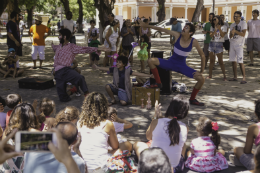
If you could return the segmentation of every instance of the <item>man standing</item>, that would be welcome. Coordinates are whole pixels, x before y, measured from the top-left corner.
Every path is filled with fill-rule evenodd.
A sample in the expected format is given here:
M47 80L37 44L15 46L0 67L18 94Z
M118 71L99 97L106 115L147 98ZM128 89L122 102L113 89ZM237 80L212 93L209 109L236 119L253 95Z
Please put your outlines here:
M243 62L243 49L247 27L247 23L241 20L242 13L239 11L235 11L234 15L234 19L235 23L231 24L230 29L230 44L229 61L233 62L232 63L234 75L234 78L233 78L228 81L237 81L237 63L239 63L241 71L243 76L243 80L239 83L242 84L246 84L245 71L244 65Z
M32 58L34 65L33 69L36 69L36 66L37 54L39 54L40 63L40 67L38 68L42 68L42 63L44 59L45 61L45 40L50 34L50 29L46 26L41 24L42 22L42 17L38 16L36 17L35 18L35 24L31 26L30 30L29 31L29 35L32 42L32 54L31 52ZM33 42L31 38L31 37L31 33L33 33ZM45 37L45 33L47 33L47 34Z
M61 29L62 29L66 28L70 30L72 34L70 39L69 42L72 43L76 44L76 39L74 35L74 34L76 31L76 25L72 19L73 16L71 11L68 11L66 14L66 19L62 20L61 25L60 23Z
M60 19L57 23L57 27L59 31L61 28L60 23Z
M247 47L247 51L249 51L249 54L251 62L249 65L249 66L253 66L254 65L253 62L253 51L258 51L259 59L260 57L260 20L258 19L257 19L259 15L259 11L257 10L253 10L252 13L253 19L249 20L247 24L248 26L248 30Z
M115 17L113 13L109 14L108 15L108 21L105 22L104 27L105 28L109 25L114 21L114 17Z
M229 29L229 25L227 21L225 23L225 18L224 14L221 14L220 17L224 24L227 28L227 34L225 34L224 38L225 42L223 43L223 47L224 47L226 51L228 51L229 54L230 44L228 35Z
M19 26L16 24L19 20L19 14L17 12L13 11L10 16L11 20L9 21L8 22L6 26L7 34L7 43L8 49L13 48L15 49L16 53L16 55L21 56L22 56L22 47L20 39Z
M171 29L171 31L175 31L181 34L182 30L182 28L181 23L177 21L177 18L171 18L170 20L170 24L172 24ZM171 37L170 38L170 42L174 47L175 41L176 41L174 36L173 36Z
M21 15L19 24L20 34L20 40L22 40L23 32L24 28L25 30L25 25L23 21L23 15L22 17Z
M205 28L204 26L202 33L205 35L204 42L204 47L203 49L205 57L205 68L206 68L208 60L209 60L209 54L208 47L209 49L209 44L211 40L210 34L211 22L215 15L214 13L210 13L209 16L209 22L205 24Z

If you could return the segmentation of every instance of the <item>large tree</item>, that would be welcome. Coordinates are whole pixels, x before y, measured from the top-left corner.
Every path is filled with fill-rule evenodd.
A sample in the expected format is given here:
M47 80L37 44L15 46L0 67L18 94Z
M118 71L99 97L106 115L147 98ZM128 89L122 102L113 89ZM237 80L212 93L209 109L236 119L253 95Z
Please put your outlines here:
M83 28L82 24L83 18L83 13L82 0L77 0L77 2L79 6L79 14L77 22L78 22L78 31L79 33L83 33Z
M12 11L16 11L16 12L20 13L21 11L18 4L20 2L17 0L9 0L7 5L8 13L9 18Z
M60 1L63 5L65 12L66 15L66 12L70 11L70 9L69 0L60 0Z
M0 13L0 17L5 10L9 1L10 0L1 0Z
M196 8L193 15L192 20L192 22L198 22L199 20L199 19L201 12L204 8L204 0L197 0L197 3Z
M165 20L165 0L157 0L157 1L159 5L159 9L157 13L158 18L158 22L160 22L164 20Z

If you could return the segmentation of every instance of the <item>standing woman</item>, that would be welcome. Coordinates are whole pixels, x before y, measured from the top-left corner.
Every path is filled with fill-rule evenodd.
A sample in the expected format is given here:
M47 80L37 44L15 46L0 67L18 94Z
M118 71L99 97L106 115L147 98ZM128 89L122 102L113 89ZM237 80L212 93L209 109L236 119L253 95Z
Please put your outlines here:
M209 52L210 60L209 71L209 75L207 78L207 79L211 79L212 77L212 72L215 62L215 55L217 55L219 64L221 68L224 78L223 80L226 81L225 67L223 61L223 43L225 42L224 37L225 36L227 32L227 28L224 24L223 20L221 20L220 15L219 17L218 15L214 17L211 24L210 33L211 41L209 45Z
M110 48L111 50L111 52L107 52L105 53L105 57L103 61L103 66L106 67L106 65L109 61L109 60L108 56L117 53L117 48L119 41L120 32L119 28L120 24L119 20L115 19L114 20L110 25L110 27L107 32L105 37L105 41L104 43L105 47ZM113 65L113 61L111 58L110 63L111 67Z
M151 32L150 28L140 27L139 32L140 36L144 35L145 34L148 36L149 40L148 47L147 48L148 54L148 58L151 58L150 52L151 46ZM144 19L143 22L148 25L149 25L149 23L148 19Z
M126 20L124 24L125 24L121 30L121 36L123 37L122 41L122 45L123 49L128 51L128 58L130 53L132 54L131 55L129 59L129 61L132 67L133 64L133 52L131 53L131 52L132 48L132 47L131 43L134 42L134 38L135 32L134 27L131 27L131 23L130 20Z
M135 20L134 26L137 40L138 43L139 40L139 32L140 28L138 20Z

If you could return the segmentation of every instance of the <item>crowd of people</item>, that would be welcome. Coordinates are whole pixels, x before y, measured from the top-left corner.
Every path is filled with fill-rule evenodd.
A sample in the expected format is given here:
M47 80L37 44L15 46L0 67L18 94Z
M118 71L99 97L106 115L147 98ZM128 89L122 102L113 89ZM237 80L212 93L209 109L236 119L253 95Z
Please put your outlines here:
M88 30L87 39L88 45L83 47L76 45L75 33L77 28L72 20L72 12L68 11L66 15L66 19L60 22L59 38L60 44L51 46L55 53L53 73L59 100L66 103L71 100L70 95L75 93L80 97L80 89L84 94L84 100L80 112L76 107L68 106L56 114L54 101L45 97L37 106L37 101L31 104L23 101L19 94L10 94L4 99L0 97L0 135L2 140L0 144L0 162L2 166L0 171L19 172L76 172L103 173L123 170L142 173L159 172L171 173L182 172L185 167L198 172L212 172L227 169L228 165L224 150L219 149L221 138L218 133L219 125L206 117L200 117L196 129L199 136L191 141L190 148L186 146L189 129L181 120L188 116L190 105L205 106L195 98L205 82L203 73L209 59L209 75L206 79L211 79L215 63L216 55L223 74L223 80L227 81L223 59L223 48L229 52L229 59L232 63L234 75L229 81L237 81L237 63L239 64L243 77L241 84L246 84L245 69L243 62L243 49L246 31L249 31L247 45L251 60L250 66L253 66L253 51L260 51L260 23L258 10L252 10L253 19L247 22L241 21L242 14L239 10L234 13L234 23L229 26L224 20L224 15L209 14L209 22L205 24L203 31L205 37L203 50L197 40L192 37L196 30L194 24L188 23L182 29L176 18L171 19L172 28L169 30L148 24L152 19L136 19L133 27L130 20L125 20L121 29L120 23L111 12L108 16L108 20L105 24L104 32L100 33L94 20L90 21L91 26ZM197 81L189 99L180 95L174 96L167 109L166 113L162 116L160 103L156 102L153 119L146 132L147 143L139 142L132 144L128 141L123 139L117 133L132 127L132 123L118 117L116 109L110 106L116 103L115 95L117 95L121 105L126 106L132 99L130 75L142 78L154 78L157 83L147 86L151 88L162 88L162 84L157 67L180 73ZM18 28L19 14L12 11L11 19L7 24L7 36L8 54L4 62L6 68L0 69L6 79L10 74L14 77L22 74L23 70L19 68L19 56L22 56L22 35L19 34L23 27ZM49 143L48 147L52 153L18 153L14 151L14 135L17 130L30 132L49 131L56 133L59 145ZM258 159L260 154L259 141L260 126L258 122L248 128L246 143L244 148L234 148L234 154L229 157L237 166L242 165L256 173L260 171ZM89 91L84 77L77 66L76 54L89 54L89 59L93 68L105 71L113 75L113 83L105 85L105 90L111 99L110 103L103 93ZM35 20L35 24L29 30L29 37L33 33L32 46L32 57L35 69L37 56L39 54L41 69L45 58L45 40L50 34L50 27L42 25L42 18L38 16ZM151 28L170 35L170 43L173 48L171 57L167 60L151 56ZM194 46L201 58L201 68L198 72L186 65L186 59ZM134 42L138 43L140 49L137 54L141 66L140 73L132 70ZM258 100L255 107L255 114L260 120L260 101ZM101 51L105 52L103 67L99 66L99 56ZM100 48L99 34L104 38L104 46ZM145 74L146 62L153 75ZM252 153L253 142L257 146L256 153ZM3 114L5 105L11 109L13 109ZM67 85L73 86L67 91ZM138 158L132 159L131 154ZM120 45L120 37L122 37L122 41Z

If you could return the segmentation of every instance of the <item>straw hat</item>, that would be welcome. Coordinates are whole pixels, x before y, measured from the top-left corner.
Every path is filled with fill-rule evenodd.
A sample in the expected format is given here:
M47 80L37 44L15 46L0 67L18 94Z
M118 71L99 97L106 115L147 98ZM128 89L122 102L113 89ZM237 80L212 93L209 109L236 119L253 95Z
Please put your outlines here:
M36 15L35 20L42 21L42 17L41 16L37 16Z

